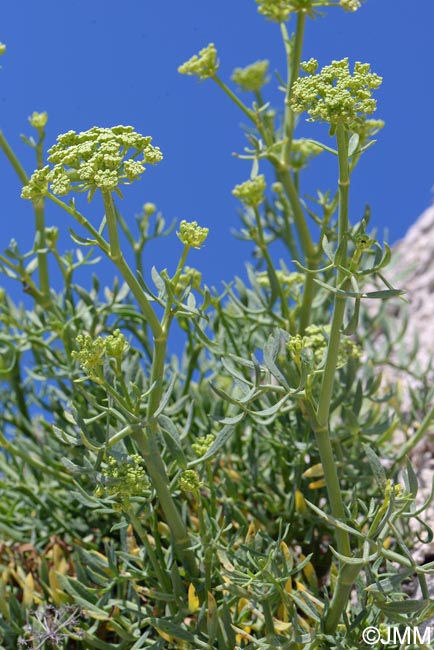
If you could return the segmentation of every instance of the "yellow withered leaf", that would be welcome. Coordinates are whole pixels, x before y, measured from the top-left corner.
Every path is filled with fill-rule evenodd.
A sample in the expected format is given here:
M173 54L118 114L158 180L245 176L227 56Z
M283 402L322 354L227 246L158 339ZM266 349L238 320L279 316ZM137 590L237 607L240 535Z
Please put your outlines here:
M194 583L190 583L188 590L188 608L190 612L190 613L194 613L198 610L199 606L199 599L197 596L195 588L193 584Z
M173 637L169 635L163 631L156 627L156 630L161 637L170 643L173 643Z
M137 556L140 552L140 548L137 543L133 530L133 528L131 524L129 524L127 530L127 537L126 539L128 552L132 555Z
M285 558L289 560L291 557L290 551L287 545L283 540L281 543L280 541L280 549L285 557Z
M273 626L276 633L283 632L285 632L292 628L292 623L279 620L273 617Z
M23 591L22 604L26 607L30 606L34 603L35 589L35 585L33 575L29 572L25 578Z
M64 555L62 550L60 546L56 543L53 545L52 552L52 556L53 564L56 570L59 570L59 565L64 562Z
M323 467L321 463L320 463L313 465L306 470L302 473L303 478L316 478L323 477L324 475Z
M157 528L159 533L161 537L168 538L170 538L170 529L166 523L162 522L158 522Z
M307 562L307 563L303 568L303 573L305 576L311 588L312 588L316 589L318 585L318 581L316 573L314 567L311 562ZM300 559L304 560L304 556L300 555Z
M297 513L303 515L307 512L307 505L303 495L301 491L297 489L295 492L295 508Z
M67 600L67 596L62 590L59 581L57 577L55 568L53 566L49 571L48 577L51 595L54 603L58 606L62 604Z
M246 607L250 607L250 601L243 597L241 597L238 601L237 608L239 613Z
M285 603L281 602L278 608L277 612L277 616L280 621L285 622L285 623L289 621L289 614L288 609Z
M308 484L309 489L318 489L326 486L326 482L325 479L321 478L321 479L312 482Z
M289 577L286 582L285 585L285 591L288 593L292 593L293 590L292 581L291 577Z
M248 543L252 542L256 534L256 528L254 522L249 523L249 527L245 538L245 542Z

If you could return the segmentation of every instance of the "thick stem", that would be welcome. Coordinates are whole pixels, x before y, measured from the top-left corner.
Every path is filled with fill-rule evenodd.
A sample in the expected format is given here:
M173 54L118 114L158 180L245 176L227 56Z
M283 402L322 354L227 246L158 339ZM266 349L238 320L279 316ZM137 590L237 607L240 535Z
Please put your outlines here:
M281 23L281 28L288 64L287 90L285 100L284 132L285 136L285 143L282 152L282 163L287 166L290 166L290 160L295 122L295 115L290 104L293 84L299 75L299 71L302 52L306 14L300 10L297 15L297 21L295 34L294 47L292 51L288 34L285 23Z
M283 168L280 163L276 168L278 180L282 183L288 198L292 211L297 232L306 266L312 270L316 269L318 262L318 258L299 198L298 193L293 181L289 167ZM299 333L303 334L310 321L312 305L315 291L314 274L308 273L306 276L303 296L303 300L300 311L299 322ZM276 162L273 158L274 163L276 167Z
M42 297L42 306L46 307L50 305L48 266L47 264L46 253L37 253L38 260L39 286ZM0 147L4 152L7 158L22 184L27 185L29 179L25 171L6 139L1 130L0 132ZM37 199L33 204L35 215L35 223L37 238L38 248L43 249L45 245L44 199ZM37 156L37 164L39 169L43 167L42 154L42 139L36 148Z
M345 311L346 299L344 295L336 294L335 296L332 322L326 360L314 426L314 431L318 445L325 478L331 512L334 517L341 521L345 518L345 512L330 435L329 422L330 409L340 344L340 333ZM343 267L346 262L346 247L345 243L348 229L348 209L350 177L349 173L347 140L344 123L339 122L337 129L337 139L339 158L339 204L338 245L345 248ZM349 582L351 578L349 565L343 565L340 569L337 588L326 621L326 628L329 632L335 629L341 614L346 604L351 586ZM351 547L348 532L337 529L336 538L339 553L347 557L351 557ZM337 286L341 285L344 277L340 270L337 275Z
M43 297L45 307L49 306L51 302L50 293L50 287L48 269L47 253L45 249L46 245L45 236L45 220L44 199L38 199L33 202L35 216L36 236L36 241L38 249L37 255L38 263L39 286Z
M186 571L189 576L196 576L198 572L194 554L191 548L191 541L186 527L178 511L169 488L169 480L157 445L156 436L158 432L158 426L155 422L149 426L149 436L143 431L134 434L134 438L144 459L146 467L157 495L160 504L174 539L174 547Z
M111 193L109 192L102 192L103 199L109 235L110 249L105 251L117 267L131 290L148 322L155 339L161 337L162 329L160 323L145 294L137 279L131 270L124 257L121 250L120 245L116 220L116 214Z
M332 634L336 629L342 613L348 604L352 588L355 581L362 568L362 565L347 564L343 566L339 573L337 582L326 618L324 628L325 634Z
M2 131L0 131L0 147L4 152L11 165L19 178L22 184L23 185L27 185L29 179L26 173L21 164L8 143Z
M167 322L165 328L161 325L147 298L124 258L120 246L113 198L109 192L102 192L109 235L109 241L110 245L109 256L118 268L137 300L148 321L154 336L154 349L151 374L151 384L156 383L149 399L147 413L147 419L149 423L147 429L135 433L134 438L144 459L146 467L173 536L175 549L187 573L192 576L197 575L197 568L194 555L191 549L191 541L186 527L174 502L169 486L169 479L158 447L157 438L159 429L157 421L153 417L160 403L163 385L167 338L170 320L167 316L170 309L169 300L163 320Z
M45 249L46 245L45 236L45 199L41 198L33 201L34 212L35 214L36 240L39 251L37 254L38 262L39 286L47 306L51 304L47 253ZM43 157L43 152L44 132L42 128L39 132L39 140L36 146L37 165L38 169L42 169L44 164Z

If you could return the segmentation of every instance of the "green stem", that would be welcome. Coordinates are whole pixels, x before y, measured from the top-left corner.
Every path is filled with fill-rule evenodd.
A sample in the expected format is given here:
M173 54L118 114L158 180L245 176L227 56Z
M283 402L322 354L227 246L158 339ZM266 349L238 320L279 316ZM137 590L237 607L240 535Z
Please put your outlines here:
M50 291L50 287L48 269L47 253L45 249L46 245L45 236L45 220L44 199L38 199L33 202L35 217L36 237L38 266L39 282L40 290L43 296L44 302L43 306L47 307L51 304Z
M158 432L158 424L155 422L150 424L149 429L149 436L143 431L135 433L134 438L143 457L154 488L158 496L159 502L171 531L174 541L175 550L184 566L186 571L189 576L196 576L198 572L194 554L191 549L191 541L186 527L178 511L169 488L169 482L165 467L160 454L157 443L156 436Z
M338 236L339 244L344 246L343 256L345 261L347 256L347 242L348 220L349 198L350 174L348 158L348 139L346 129L343 122L339 121L337 125L337 130L336 134L337 138L339 169L339 179L338 183L339 189L339 205L338 228ZM342 280L344 276L343 272L338 272L338 282Z
M217 83L217 84L230 98L257 127L257 121L255 113L245 105L225 83L216 75L211 78Z
M4 152L7 158L22 184L27 185L29 179L25 171L6 139L2 131L0 131L0 147ZM42 296L42 306L46 307L50 305L49 286L48 269L46 257L46 253L37 253L40 285L40 289ZM45 245L44 202L42 198L33 202L38 248L43 249ZM42 157L42 139L36 148L38 169L43 166Z
M289 324L290 320L290 316L288 306L281 284L278 279L276 272L265 241L262 225L258 208L256 206L254 209L258 235L258 244L267 264L268 276L269 274L271 289L273 284L277 287L281 304L282 316Z
M151 385L155 382L155 386L149 398L147 413L148 426L146 430L138 431L133 436L143 457L154 488L173 536L175 549L189 575L197 575L197 568L194 555L191 549L191 541L186 527L175 504L169 487L170 483L160 452L157 441L159 430L158 423L153 417L160 403L162 394L167 340L170 321L169 315L171 304L169 299L163 318L164 327L159 321L140 285L125 260L120 247L115 210L111 193L102 192L109 235L110 250L108 254L119 270L136 298L144 314L148 321L154 336L154 348L151 375Z
M103 199L109 235L109 241L110 245L109 250L103 249L117 267L131 290L148 322L155 339L161 337L162 329L160 323L145 294L141 286L126 261L121 251L116 220L116 214L112 196L110 192L102 192Z
M153 548L149 541L147 533L136 515L130 506L128 510L128 516L134 529L138 535L142 543L146 550L149 559L152 565L156 575L167 593L171 593L171 583L167 574L163 571Z
M284 188L291 207L297 232L306 266L312 270L316 269L318 262L318 258L301 204L298 193L293 181L289 167L282 167L281 163L277 164L274 158L270 161L275 165L278 179ZM312 305L315 291L314 276L313 272L306 274L302 305L300 309L299 324L299 333L303 334L310 321Z
M23 185L27 185L29 179L24 169L5 138L2 131L0 131L0 146L20 180Z
M282 163L287 166L290 166L290 160L295 122L295 115L290 104L293 84L298 77L302 52L306 15L304 12L298 12L293 52L291 46L289 37L285 23L281 23L281 30L285 48L288 64L288 69L287 90L285 100L284 132L285 138L285 144L282 151Z
M62 201L52 194L47 194L47 198L70 215L91 234L95 241L106 255L109 255L109 244L105 240L81 213L73 207Z
M51 304L48 266L45 236L45 200L43 198L33 201L33 204L35 216L36 238L37 245L40 252L37 253L38 263L39 285L47 307ZM44 132L42 128L39 132L39 139L36 146L37 168L42 169L44 165L43 155Z
M332 634L336 629L342 613L348 605L350 596L355 580L363 567L362 564L345 564L340 570L336 585L326 618L324 628L325 634Z
M340 332L343 321L346 303L346 297L336 293L326 361L322 381L314 430L321 458L332 516L341 521L345 520L345 512L330 435L329 420L331 402L340 344ZM339 245L345 247L348 228L349 186L350 183L347 140L344 123L339 122L337 129L337 139L339 158L339 218L338 231ZM350 565L344 565L340 568L337 589L326 619L326 628L328 632L333 631L348 600L351 576ZM343 530L336 530L336 540L339 553L347 557L351 557L351 548L349 534ZM337 278L337 286L341 285L344 278L342 271L338 271ZM342 265L345 266L346 254Z

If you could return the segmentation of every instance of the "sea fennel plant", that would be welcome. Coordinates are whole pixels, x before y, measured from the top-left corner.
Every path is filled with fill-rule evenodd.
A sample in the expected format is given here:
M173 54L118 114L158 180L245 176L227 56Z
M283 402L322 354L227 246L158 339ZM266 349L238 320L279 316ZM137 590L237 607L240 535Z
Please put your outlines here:
M29 120L39 139L26 141L35 149L38 169L28 176L1 132L0 145L23 185L22 197L33 202L35 217L34 249L24 255L13 242L0 258L2 272L22 283L31 303L19 306L2 290L0 301L2 459L0 622L2 647L126 648L238 649L243 648L355 648L369 626L417 625L433 615L426 580L432 565L417 566L412 556L410 522L418 520L424 542L433 536L414 504L418 484L411 464L397 450L392 436L399 425L404 435L418 412L430 403L429 386L399 418L399 396L384 385L370 339L382 330L390 350L394 341L381 310L364 310L365 300L381 302L401 296L383 274L392 253L369 230L369 211L355 224L349 218L351 173L383 123L370 117L376 111L375 92L382 80L367 64L335 61L320 70L316 59L301 62L306 23L326 7L359 10L360 1L257 0L259 13L279 24L287 66L281 124L263 96L269 68L263 60L233 71L237 92L220 78L217 48L211 43L179 68L180 73L214 81L249 119L248 148L241 157L251 162L251 177L232 190L242 205L240 237L253 245L256 265L247 267L248 282L237 278L220 292L203 286L200 270L186 266L187 257L213 234L193 220L179 222L180 257L173 270L148 268L145 248L153 238L172 233L154 204L145 203L135 231L120 212L121 187L140 180L146 165L160 162L163 153L130 125L68 132L44 155L46 113L34 113ZM336 162L337 190L319 191L315 200L300 196L300 181L313 157L321 154ZM70 228L76 254L59 252L57 228L45 226L44 202L51 201L84 231L80 235ZM75 282L76 269L99 263L94 251L102 253L121 279L102 291L96 275L89 291ZM294 136L300 114L328 125L329 137L324 143ZM182 355L168 357L168 339L175 320L186 338ZM409 598L401 585L416 574L423 598ZM97 224L90 215L96 200L101 199L105 217ZM79 210L72 194L86 193L90 204ZM286 257L277 264L273 244L282 244ZM58 272L65 286L56 290L49 279ZM389 473L380 458L397 459ZM295 36L289 37L287 21L295 18ZM245 103L244 93L253 93L252 105ZM409 453L417 435L404 444ZM275 175L269 182L265 161Z

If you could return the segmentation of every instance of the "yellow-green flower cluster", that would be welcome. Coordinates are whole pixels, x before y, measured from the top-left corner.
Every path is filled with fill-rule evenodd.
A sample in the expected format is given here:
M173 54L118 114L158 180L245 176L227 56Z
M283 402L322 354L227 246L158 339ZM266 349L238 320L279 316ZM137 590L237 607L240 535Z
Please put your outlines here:
M105 342L106 354L110 357L120 360L128 349L129 345L125 337L118 328L114 332L106 337Z
M189 286L194 289L200 289L202 277L202 274L197 269L187 266L185 266L181 274L178 279L176 287L176 291L179 295L181 293Z
M323 121L334 125L341 121L354 130L365 120L366 116L373 113L376 108L376 100L372 98L372 91L378 88L382 82L382 78L371 71L369 64L355 62L353 75L350 71L348 57L338 61L334 61L317 73L318 63L314 58L301 65L309 76L299 78L294 82L291 103L294 112L308 111L311 121Z
M377 119L365 119L364 121L357 125L357 133L360 139L360 143L366 142L366 141L374 136L384 127L385 123L383 120Z
M259 175L254 178L238 185L236 185L232 192L233 195L246 205L251 207L255 207L262 203L264 199L264 195L266 187L266 183L264 175Z
M45 195L49 190L58 195L65 195L72 191L100 190L106 192L117 190L121 184L128 184L139 178L145 169L145 163L153 164L163 160L160 149L151 145L151 136L143 136L134 131L133 126L116 126L111 128L94 127L84 132L78 133L70 131L57 137L57 142L48 152L48 160L52 165L36 171L22 191L22 198L33 200Z
M192 447L198 457L203 456L209 449L213 443L215 439L214 434L206 434L208 435L198 438L196 442L192 444Z
M56 226L53 226L45 228L45 241L47 246L52 250L54 250L58 241L59 237L59 230Z
M0 56L4 55L6 51L6 45L4 43L0 42Z
M305 281L305 277L303 273L295 272L289 273L280 269L276 270L276 276L278 280L280 285L283 289L284 293L288 293L293 288L299 289L303 286ZM268 273L265 271L258 274L257 279L259 285L265 287L270 287L270 282Z
M313 157L318 155L323 151L322 148L312 141L304 138L294 139L292 143L291 152L291 166L294 170L299 171L307 166L309 162Z
M277 22L284 22L288 19L290 14L293 10L293 4L291 0L256 0L258 7L258 12L270 20Z
M219 62L217 58L217 51L214 44L210 43L208 46L200 50L199 54L192 57L178 68L178 73L188 75L195 76L203 80L215 76L219 67Z
M283 22L287 21L291 13L303 12L311 17L315 16L316 11L319 7L340 6L346 11L353 12L360 8L362 0L340 0L339 5L334 0L256 0L258 7L258 12L270 20L277 22Z
M365 251L370 249L375 242L375 240L371 238L366 234L360 234L355 237L355 245L357 250L361 251Z
M344 10L350 12L354 12L358 10L361 6L361 1L359 0L340 0L341 5Z
M118 503L118 509L123 510L127 508L131 497L143 497L150 488L150 483L145 469L144 462L139 454L134 454L125 460L119 460L113 456L107 457L107 465L102 471L103 480L97 488L95 492L96 496L101 497L113 497Z
M101 371L106 358L115 360L116 368L119 369L122 357L128 349L129 345L124 335L117 328L112 334L103 339L100 335L95 340L89 334L79 334L76 339L79 349L72 352L72 357L76 359L89 377L95 381L99 382L102 378Z
M328 345L328 337L330 326L325 326L311 325L307 327L303 336L297 335L290 338L287 344L287 347L292 357L296 362L300 360L300 355L303 350L312 350L315 362L318 366L322 362ZM337 363L338 367L343 367L349 358L359 359L362 355L362 350L355 342L348 338L342 337L340 344Z
M179 479L179 484L180 488L184 491L196 492L200 489L201 484L198 473L194 470L190 470L186 469L188 470L183 471Z
M180 240L184 245L199 249L206 239L209 233L209 229L198 226L197 221L189 222L182 220L180 224L180 231L176 234Z
M267 83L268 79L267 74L269 65L269 61L265 60L260 60L243 68L236 68L233 72L231 79L235 83L244 91L250 91L254 92L258 91Z
M48 113L46 112L33 112L32 114L28 119L31 126L38 130L42 130L46 125L48 120Z
M287 21L291 13L304 12L310 16L314 16L314 7L321 6L327 6L330 2L327 0L323 0L323 2L318 2L318 0L256 0L258 7L258 12L266 17L266 18L275 22L283 22Z

